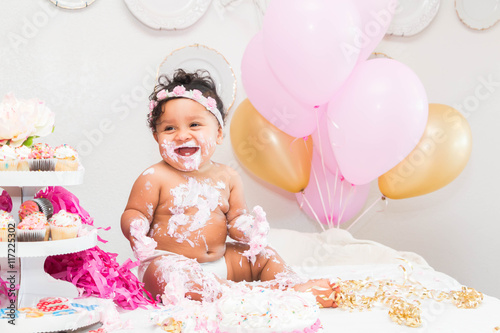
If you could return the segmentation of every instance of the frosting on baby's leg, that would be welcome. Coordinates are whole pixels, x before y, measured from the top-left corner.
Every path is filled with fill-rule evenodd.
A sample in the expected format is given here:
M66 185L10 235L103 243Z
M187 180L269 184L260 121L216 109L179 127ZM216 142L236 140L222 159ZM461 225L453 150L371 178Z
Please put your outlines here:
M156 263L157 268L154 274L159 284L165 284L163 295L161 297L163 305L171 304L175 305L188 295L193 294L199 295L203 301L213 302L218 298L221 292L221 285L213 274L205 274L200 265L196 260L187 258L180 255L169 255L163 257Z

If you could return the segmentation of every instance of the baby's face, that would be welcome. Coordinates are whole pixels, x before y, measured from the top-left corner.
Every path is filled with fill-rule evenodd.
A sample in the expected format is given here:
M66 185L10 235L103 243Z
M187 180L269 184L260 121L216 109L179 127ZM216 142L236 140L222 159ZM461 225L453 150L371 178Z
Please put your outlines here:
M159 150L164 161L176 169L182 171L193 171L198 169L208 163L215 150L216 144L222 143L223 134L217 120L213 114L205 109L205 107L197 102L186 98L178 98L166 102L163 106L163 112L157 123L154 136L159 145Z

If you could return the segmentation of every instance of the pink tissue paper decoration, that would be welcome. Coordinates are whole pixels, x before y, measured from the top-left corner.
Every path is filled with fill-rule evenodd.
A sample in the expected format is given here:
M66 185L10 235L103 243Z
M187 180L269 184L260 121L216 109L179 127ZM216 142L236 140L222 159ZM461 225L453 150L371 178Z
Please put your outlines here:
M0 196L0 209L9 213L12 211L12 200L10 196L7 191L3 190Z
M54 209L54 214L61 210L65 210L71 213L77 214L82 218L82 223L89 225L93 225L93 219L86 210L81 207L79 203L79 199L73 194L64 188L60 186L49 186L35 193L35 198L45 198L49 200L52 204Z
M71 213L77 214L82 218L82 223L93 226L93 219L87 211L80 206L79 199L73 194L71 192L60 186L49 186L41 190L36 193L34 198L45 198L51 202L53 206L54 214L59 212L60 210L64 210ZM98 235L98 240L104 243L107 243L107 241L103 239ZM103 229L107 231L111 227L105 228L100 228L100 227L96 229Z
M113 299L114 303L126 310L133 310L139 307L144 308L148 305L155 304L152 295L144 289L144 283L141 283L135 275L130 270L139 264L128 259L120 266L116 260L117 254L105 252L97 246L81 252L47 257L44 267L46 272L54 278L67 281L73 283L80 291L82 297L94 296L107 299Z
M5 298L10 301L16 298L16 295L12 294L9 296L10 287L10 283L7 281L3 280L1 276L0 277L0 308L2 305L2 299L1 295L5 295ZM17 284L16 286L15 284L14 290L18 290L19 288L19 284Z

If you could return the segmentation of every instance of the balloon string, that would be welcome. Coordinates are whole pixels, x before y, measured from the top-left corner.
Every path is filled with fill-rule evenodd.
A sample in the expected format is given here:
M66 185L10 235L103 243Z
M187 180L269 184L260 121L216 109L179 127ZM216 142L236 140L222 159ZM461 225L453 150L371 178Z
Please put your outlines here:
M338 219L337 226L337 228L339 228L346 208L350 201L352 196L356 191L356 189L357 189L355 185L351 185L350 190L349 188L349 193L346 200L345 204L342 209L341 213Z
M307 199L305 195L304 191L301 191L303 202L305 201L309 208L312 212L316 220L324 232L325 231L326 231L323 225L319 219L317 215Z
M341 179L340 189L340 193L339 210L342 206L343 202L343 192L344 186L342 186L344 181L343 175ZM340 224L340 219L337 219L337 228Z
M323 174L326 180L326 175L325 158L323 154L323 145L320 143L324 141L321 140L321 128L319 125L319 121L318 112L315 112L316 120L316 127L318 130L318 140L319 154L321 158L321 166L323 170ZM328 225L332 227L334 226L334 222L333 211L335 209L335 205L333 203L333 198L332 198L335 194L336 185L333 192L334 193L331 193L330 188L330 184L327 180L326 183L326 192L328 196L328 202L331 204L332 208L332 212L331 214L326 216L326 217L328 221Z
M289 151L292 151L292 144L299 139L301 138L296 138L290 142L289 147ZM306 148L307 150L307 146L306 144Z
M348 231L370 210L381 200L386 200L386 197L384 196L382 196L378 198L359 216L358 217L350 226L345 229Z
M325 181L327 178L326 168L325 165L323 151L321 141L322 143L321 136L321 129L320 131L318 112L314 112L316 120L317 126L318 140L318 144L321 161L321 164L324 177ZM332 206L332 214L329 215L325 213L328 223L329 227L333 227L334 225L333 208L334 206L330 189L329 183L330 182L326 181L326 187L328 199L328 201ZM319 108L315 105L315 109ZM320 190L318 187L318 191ZM333 196L335 193L334 191ZM326 211L326 206L325 209Z
M324 214L327 219L327 222L330 229L333 225L328 217L327 211L325 203L320 186L319 181L317 177L316 172L314 167L312 167L311 169L315 180L315 182L318 192L322 206Z
M334 193L334 196L337 192L337 187L339 176L339 170L337 166L335 174ZM335 210L335 205L332 201L331 209L332 223L333 225L333 218Z
M315 169L312 165L311 168L311 169L313 176L315 180L316 187L318 191L324 214L327 220L327 223L330 229L333 225L333 223L330 223L330 219L328 219L327 209L326 208L322 193L317 176ZM312 207L310 207L314 214L316 215ZM318 222L321 223L321 222L318 218ZM308 148L306 144L306 148L308 151Z

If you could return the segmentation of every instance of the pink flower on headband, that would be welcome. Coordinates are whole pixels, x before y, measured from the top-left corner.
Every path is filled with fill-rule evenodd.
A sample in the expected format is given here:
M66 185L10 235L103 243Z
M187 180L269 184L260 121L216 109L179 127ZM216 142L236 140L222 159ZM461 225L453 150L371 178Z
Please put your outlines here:
M184 95L184 94L186 91L185 87L183 86L177 86L173 89L173 93L178 96Z
M160 91L156 94L157 99L160 100L165 99L167 97L167 93L164 89Z
M194 89L192 90L193 98L198 99L199 99L203 96L202 95L201 91L197 90L198 89Z
M159 103L155 102L157 101L151 100L149 104L149 107L150 111L154 111L153 110L157 105Z
M212 97L208 97L207 99L207 103L208 107L213 108L215 108L217 106L217 102Z

